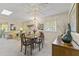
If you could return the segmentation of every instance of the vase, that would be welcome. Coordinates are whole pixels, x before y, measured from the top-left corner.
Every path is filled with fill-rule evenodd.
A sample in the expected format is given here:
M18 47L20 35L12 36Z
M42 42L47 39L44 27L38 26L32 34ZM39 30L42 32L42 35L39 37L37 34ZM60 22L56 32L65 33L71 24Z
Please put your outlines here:
M71 27L69 22L68 26L68 30L64 37L62 39L64 43L71 43L72 39L71 32Z
M71 43L72 39L72 37L70 31L67 32L67 33L62 39L64 43Z

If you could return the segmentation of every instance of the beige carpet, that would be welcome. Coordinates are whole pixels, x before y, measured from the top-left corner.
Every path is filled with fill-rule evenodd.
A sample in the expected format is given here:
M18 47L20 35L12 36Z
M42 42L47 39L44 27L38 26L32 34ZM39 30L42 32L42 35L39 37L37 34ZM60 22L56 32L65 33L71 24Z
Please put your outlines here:
M0 56L25 56L24 53L24 48L22 53L21 51L20 53L20 40L10 39L6 40L8 39L0 38ZM34 49L33 54L33 56L51 56L52 50L51 51L52 47L51 49L52 40L45 40L45 43L44 48L42 48L40 52L39 52L38 48ZM29 48L28 50L28 54L26 56L30 55L29 54Z

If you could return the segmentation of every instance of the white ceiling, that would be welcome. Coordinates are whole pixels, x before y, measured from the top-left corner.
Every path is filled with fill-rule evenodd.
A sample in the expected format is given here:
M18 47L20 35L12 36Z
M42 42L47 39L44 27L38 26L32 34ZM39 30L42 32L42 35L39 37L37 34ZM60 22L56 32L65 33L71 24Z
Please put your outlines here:
M38 4L28 3L0 3L0 13L1 13L2 10L5 9L9 10L13 12L14 13L9 16L7 16L0 14L0 15L0 19L6 19L6 18L10 20L30 20L31 18L32 16L33 18L33 9L35 8L39 8L37 11L37 17L42 18L48 16L53 15L64 12L68 12L70 10L71 4L69 3L42 3Z

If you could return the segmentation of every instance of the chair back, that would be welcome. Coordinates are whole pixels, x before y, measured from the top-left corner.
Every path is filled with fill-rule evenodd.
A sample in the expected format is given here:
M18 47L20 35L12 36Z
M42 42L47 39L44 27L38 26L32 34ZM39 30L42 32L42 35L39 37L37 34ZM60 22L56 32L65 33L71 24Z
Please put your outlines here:
M26 42L26 40L25 33L21 33L20 35L21 41L22 43Z
M45 33L41 32L40 33L39 39L40 37L43 41L44 39L44 34Z

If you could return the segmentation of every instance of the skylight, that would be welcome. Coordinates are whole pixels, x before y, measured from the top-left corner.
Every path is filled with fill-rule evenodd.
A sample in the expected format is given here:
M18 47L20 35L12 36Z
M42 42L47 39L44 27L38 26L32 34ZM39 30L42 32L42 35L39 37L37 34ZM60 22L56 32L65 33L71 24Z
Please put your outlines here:
M12 12L8 10L4 9L3 10L1 13L1 14L6 15L8 16L12 14Z

